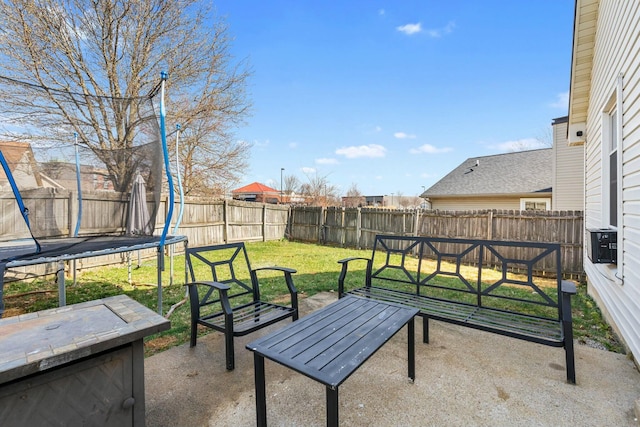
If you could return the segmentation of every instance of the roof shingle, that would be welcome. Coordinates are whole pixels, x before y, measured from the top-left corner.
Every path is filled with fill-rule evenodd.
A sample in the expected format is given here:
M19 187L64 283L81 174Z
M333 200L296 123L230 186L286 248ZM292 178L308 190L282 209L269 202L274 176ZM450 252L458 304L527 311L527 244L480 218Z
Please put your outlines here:
M469 158L423 193L422 197L481 195L499 195L550 192L552 185L552 148L526 151L487 156Z

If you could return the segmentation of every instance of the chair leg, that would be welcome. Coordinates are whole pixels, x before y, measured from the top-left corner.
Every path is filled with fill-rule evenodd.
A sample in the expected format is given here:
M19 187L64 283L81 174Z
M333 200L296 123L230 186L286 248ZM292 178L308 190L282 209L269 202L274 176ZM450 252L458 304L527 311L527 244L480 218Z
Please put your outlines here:
M235 366L234 355L234 335L233 314L225 314L225 341L226 363L226 369L230 371L234 370Z
M234 370L235 366L234 355L234 346L233 335L225 332L225 340L226 362L226 369L230 371Z
M191 330L190 343L190 347L194 347L196 346L197 336L197 326L198 326L196 322L192 321L191 324Z
M427 316L422 316L423 322L423 343L429 343L429 320Z

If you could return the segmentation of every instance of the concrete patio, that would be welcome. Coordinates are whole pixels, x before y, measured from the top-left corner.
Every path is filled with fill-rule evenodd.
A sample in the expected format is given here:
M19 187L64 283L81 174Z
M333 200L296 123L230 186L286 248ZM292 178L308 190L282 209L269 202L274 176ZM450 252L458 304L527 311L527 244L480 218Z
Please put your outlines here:
M384 346L340 387L340 424L344 426L637 426L636 406L640 405L640 374L627 356L576 344L576 365L577 385L566 384L564 362L564 350L540 345L438 322L431 322L431 344L421 344L421 322L416 322L416 381L412 385L406 378L407 356L406 334L403 330ZM252 426L256 424L253 364L253 354L244 348L248 342L279 327L275 326L236 340L236 369L230 373L225 370L223 334L213 333L200 339L194 349L185 344L145 359L146 419L148 427ZM270 426L325 426L325 386L279 365L266 360L267 415ZM323 293L300 301L300 314L304 315L335 300L337 294Z

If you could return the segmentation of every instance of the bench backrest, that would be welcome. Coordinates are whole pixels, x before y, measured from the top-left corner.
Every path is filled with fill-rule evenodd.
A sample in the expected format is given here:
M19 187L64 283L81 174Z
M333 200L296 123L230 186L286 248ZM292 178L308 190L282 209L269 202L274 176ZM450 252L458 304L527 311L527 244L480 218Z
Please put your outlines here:
M447 301L463 302L470 305L528 314L550 319L562 319L560 299L561 281L561 253L559 244L443 238L390 236L378 235L375 240L371 269L368 273L367 282L372 285L407 291Z
M230 301L233 305L253 300L257 301L260 297L258 288L254 285L255 281L251 277L251 268L244 242L198 247L189 247L186 251L187 273L186 282L213 281L227 285L231 288L227 292ZM219 303L218 292L211 289L208 293L200 298L202 305Z

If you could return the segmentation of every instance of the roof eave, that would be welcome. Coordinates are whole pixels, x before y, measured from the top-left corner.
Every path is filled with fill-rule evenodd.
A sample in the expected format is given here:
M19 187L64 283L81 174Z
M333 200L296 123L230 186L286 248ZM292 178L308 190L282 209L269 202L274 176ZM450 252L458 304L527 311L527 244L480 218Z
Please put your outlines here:
M552 192L546 191L539 191L535 192L506 193L495 193L473 194L423 194L419 197L423 198L434 199L434 198L441 199L466 198L485 198L489 197L496 198L510 198L517 197L538 198L547 197L551 196Z
M569 101L569 117L568 128L577 123L585 123L587 118L591 83L591 74L596 31L599 0L575 0L573 45L571 67Z

